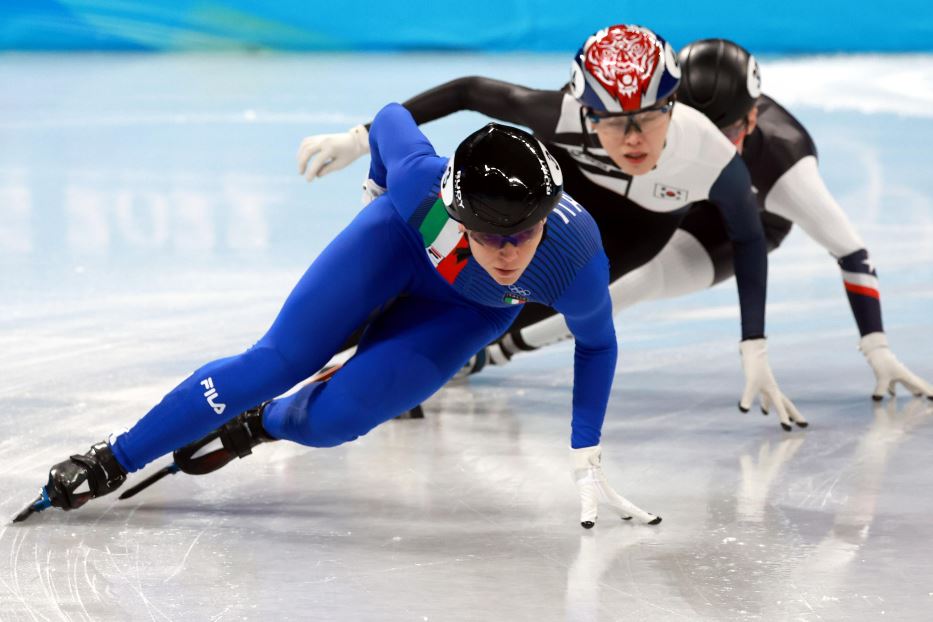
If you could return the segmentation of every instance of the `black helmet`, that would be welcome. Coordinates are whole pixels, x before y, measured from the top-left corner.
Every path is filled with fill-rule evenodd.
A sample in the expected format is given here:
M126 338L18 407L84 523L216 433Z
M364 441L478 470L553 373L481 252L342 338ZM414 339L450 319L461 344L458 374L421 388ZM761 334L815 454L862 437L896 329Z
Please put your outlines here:
M689 44L680 51L679 58L682 76L678 92L678 100L702 112L720 128L733 124L748 113L761 93L761 81L757 61L749 52L734 42L723 39L703 39Z
M562 194L562 175L558 163L538 140L526 132L513 127L495 123L490 123L469 136L459 145L442 178L442 197L449 216L473 231L507 235L526 229L547 217L557 204Z

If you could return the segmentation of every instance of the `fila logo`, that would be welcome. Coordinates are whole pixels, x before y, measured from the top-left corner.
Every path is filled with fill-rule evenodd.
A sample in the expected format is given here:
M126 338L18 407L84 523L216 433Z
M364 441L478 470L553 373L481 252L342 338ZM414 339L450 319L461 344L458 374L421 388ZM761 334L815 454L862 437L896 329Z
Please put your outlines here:
M204 395L208 403L218 415L222 414L226 408L225 404L215 402L215 399L219 397L218 393L214 386L212 378L208 377L207 379L201 381L200 384L206 389Z
M679 201L687 201L688 191L659 183L655 184L654 193L655 198Z

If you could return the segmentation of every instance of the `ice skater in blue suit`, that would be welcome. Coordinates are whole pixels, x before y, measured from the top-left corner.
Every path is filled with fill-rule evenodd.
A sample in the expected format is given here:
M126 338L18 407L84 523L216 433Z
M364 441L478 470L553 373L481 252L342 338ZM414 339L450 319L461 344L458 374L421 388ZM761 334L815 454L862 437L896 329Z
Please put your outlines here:
M624 516L655 522L660 519L631 505L607 484L600 466L600 436L618 353L608 288L608 264L594 220L562 188L561 168L540 142L521 130L492 123L466 138L451 159L439 157L405 108L391 103L374 118L369 136L372 158L367 189L374 198L313 262L284 304L268 332L248 351L201 366L129 430L53 467L39 499L20 516L51 506L69 510L119 487L129 474L171 451L182 471L204 474L247 454L259 443L282 439L314 447L331 447L353 440L430 397L475 353L506 330L526 301L546 304L564 315L575 339L571 456L582 505L581 524L593 527L600 498ZM312 382L286 397L275 399L324 366L354 331L366 324L356 354L328 382ZM221 448L207 451L216 439Z

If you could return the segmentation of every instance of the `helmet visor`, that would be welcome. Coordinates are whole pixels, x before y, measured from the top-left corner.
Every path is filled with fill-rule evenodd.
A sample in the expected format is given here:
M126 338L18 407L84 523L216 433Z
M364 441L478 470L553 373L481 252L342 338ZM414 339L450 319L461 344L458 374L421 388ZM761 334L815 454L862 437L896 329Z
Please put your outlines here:
M506 244L511 244L517 247L525 245L535 239L545 226L544 221L541 221L529 228L517 232L510 235L502 235L494 233L479 232L467 230L468 236L482 246L497 249L504 248Z
M594 126L598 125L600 129L627 134L629 130L634 129L639 132L649 131L660 126L665 118L670 114L674 104L674 100L670 99L660 105L630 113L602 113L592 110L587 110L587 117Z

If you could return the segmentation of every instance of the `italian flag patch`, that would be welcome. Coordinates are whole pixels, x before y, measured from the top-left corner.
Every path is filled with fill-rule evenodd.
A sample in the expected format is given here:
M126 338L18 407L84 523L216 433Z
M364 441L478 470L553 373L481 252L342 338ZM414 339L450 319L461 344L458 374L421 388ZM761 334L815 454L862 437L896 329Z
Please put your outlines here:
M431 207L419 228L425 247L427 255L432 264L449 283L453 283L466 264L465 260L457 261L456 252L457 248L468 248L466 236L460 233L458 223L449 217L442 200L439 196Z
M517 295L513 293L506 293L503 298L503 300L506 304L513 305L523 304L527 302L527 299Z

